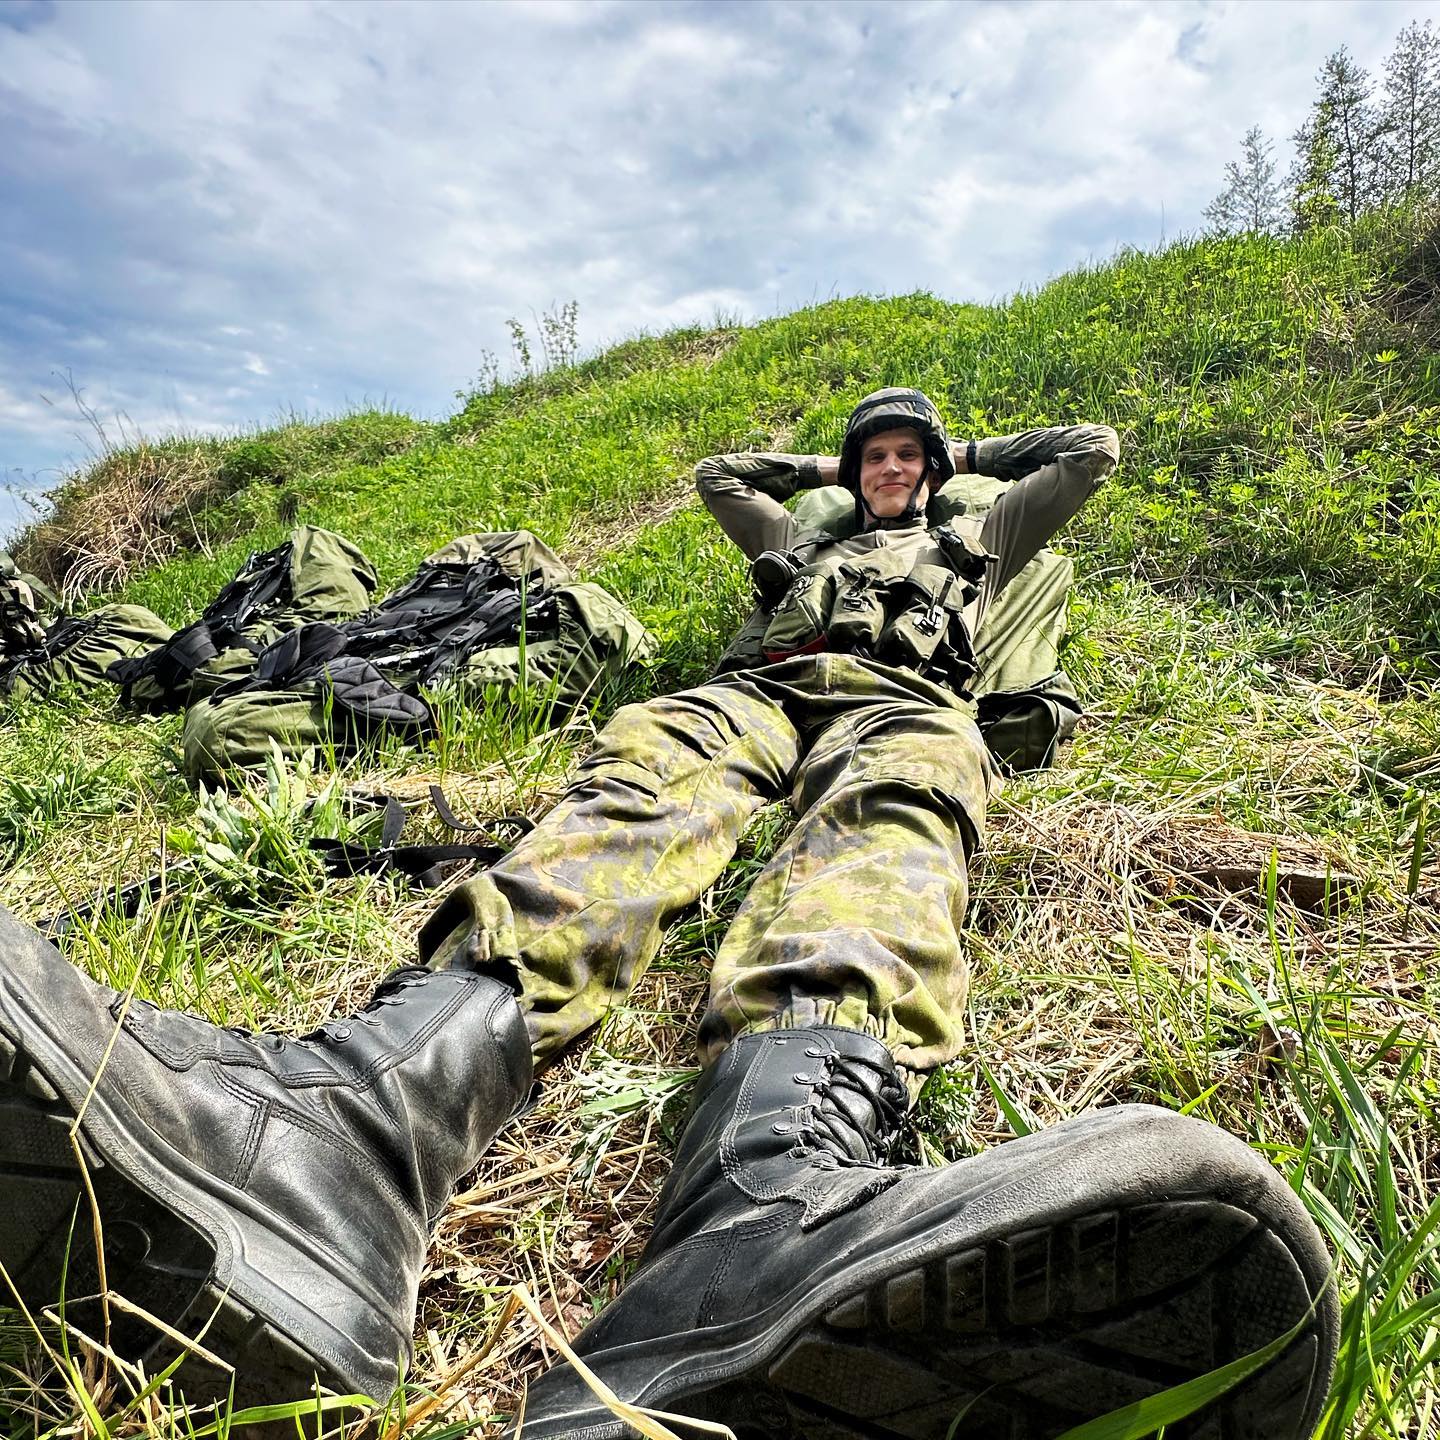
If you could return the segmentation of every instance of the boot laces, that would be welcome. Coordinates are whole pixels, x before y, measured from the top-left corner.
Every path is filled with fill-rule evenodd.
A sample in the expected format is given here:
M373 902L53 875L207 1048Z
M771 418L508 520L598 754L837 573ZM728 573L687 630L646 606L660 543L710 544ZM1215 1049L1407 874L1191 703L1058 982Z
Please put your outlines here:
M403 991L424 979L430 972L418 967L405 967L388 976L377 988L363 1009L345 1018L333 1018L322 1023L313 1030L294 1039L271 1032L255 1032L239 1027L225 1027L228 1032L248 1042L278 1053L291 1046L309 1046L317 1042L342 1043L350 1037L354 1022L373 1027L382 1024L382 1019L376 1012L385 1007L404 1003Z
M350 1037L354 1022L375 1028L384 1022L377 1012L386 1007L405 1003L403 991L425 979L430 972L418 967L406 967L395 972L383 981L363 1008L345 1019L324 1021L318 1028L302 1038L301 1043L323 1039L339 1044Z
M908 1092L891 1067L857 1057L829 1053L824 1056L824 1072L814 1076L796 1076L797 1082L812 1085L811 1100L796 1108L801 1138L795 1149L808 1154L813 1149L827 1159L829 1166L886 1165L894 1138L902 1126L907 1108Z

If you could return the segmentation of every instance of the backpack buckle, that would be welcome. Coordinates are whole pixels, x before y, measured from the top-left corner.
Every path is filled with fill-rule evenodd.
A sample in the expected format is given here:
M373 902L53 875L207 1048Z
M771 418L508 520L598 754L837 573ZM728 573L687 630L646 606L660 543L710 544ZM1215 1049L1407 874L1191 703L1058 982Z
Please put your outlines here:
M930 637L939 634L947 616L943 605L936 603L921 614L914 622L916 629L925 636Z

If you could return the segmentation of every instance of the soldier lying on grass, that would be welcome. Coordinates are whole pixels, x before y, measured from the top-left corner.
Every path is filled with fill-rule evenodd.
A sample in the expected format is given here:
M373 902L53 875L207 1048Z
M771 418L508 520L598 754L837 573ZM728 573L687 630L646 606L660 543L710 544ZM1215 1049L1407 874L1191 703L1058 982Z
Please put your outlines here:
M553 810L501 863L451 892L421 932L422 967L389 978L363 1012L297 1041L225 1030L103 991L8 917L0 982L0 1258L30 1305L54 1303L81 1177L69 1135L75 1116L109 1243L108 1283L176 1327L207 1330L204 1345L233 1362L241 1402L306 1394L312 1383L385 1395L409 1349L428 1229L545 1063L627 996L673 918L717 878L758 806L788 797L799 820L753 884L719 949L699 1041L704 1068L641 1266L574 1348L622 1400L727 1423L741 1437L1046 1437L1297 1333L1280 1356L1219 1403L1222 1433L1305 1440L1323 1402L1336 1344L1336 1309L1320 1235L1278 1173L1237 1139L1201 1122L1142 1105L1103 1109L938 1170L891 1165L888 1149L924 1076L958 1055L966 982L961 923L994 771L967 698L975 636L993 600L1115 465L1118 441L1106 426L1061 427L952 447L933 404L916 390L872 394L851 415L840 458L721 456L698 467L700 491L727 534L753 559L765 599L704 686L619 710ZM523 1430L533 1440L632 1434L567 1363L531 1388ZM930 522L923 501L960 467L1015 481L974 533ZM802 536L779 500L832 476L854 496L854 516L832 536ZM223 1381L190 1358L179 1377L190 1395ZM113 1344L142 1353L154 1334L115 1324ZM71 1297L88 1227L73 1232Z

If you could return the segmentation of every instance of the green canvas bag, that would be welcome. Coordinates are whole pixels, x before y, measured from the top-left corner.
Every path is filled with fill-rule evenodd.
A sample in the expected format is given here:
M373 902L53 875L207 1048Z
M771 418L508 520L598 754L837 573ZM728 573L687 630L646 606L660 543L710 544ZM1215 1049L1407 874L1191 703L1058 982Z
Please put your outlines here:
M0 678L0 692L15 698L44 695L57 685L71 681L89 688L108 682L108 670L116 662L145 655L167 642L174 633L169 625L144 606L126 604L104 606L83 616L62 618L47 628L43 650L30 654Z
M315 625L296 630L259 658L254 674L189 707L182 738L185 771L192 780L212 782L228 773L261 766L276 743L287 756L315 747L346 756L369 739L388 733L421 740L433 732L434 718L422 687L439 686L470 706L487 703L495 688L511 694L522 685L541 702L569 711L627 665L651 655L654 645L638 618L599 585L570 581L570 572L552 551L527 531L464 536L426 558L414 576L372 611L340 626ZM474 645L476 617L492 614L509 593L513 624ZM497 583L496 568L512 583Z
M179 709L253 669L260 652L279 637L307 623L345 620L367 609L378 580L369 558L344 536L316 526L296 526L285 543L267 552L253 552L201 615L148 654L115 665L109 678L121 686L124 703L150 711Z
M655 642L638 618L604 588L585 581L554 590L557 628L554 636L514 645L488 647L469 658L455 679L462 695L474 701L487 686L513 687L523 683L543 694L554 691L558 704L568 709L588 698L602 682L617 675L628 665L650 659L656 651Z

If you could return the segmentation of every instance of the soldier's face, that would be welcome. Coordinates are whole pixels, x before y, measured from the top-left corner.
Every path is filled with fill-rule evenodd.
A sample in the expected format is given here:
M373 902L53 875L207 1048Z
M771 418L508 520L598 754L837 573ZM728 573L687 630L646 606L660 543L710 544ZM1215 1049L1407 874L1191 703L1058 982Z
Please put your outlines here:
M872 514L881 519L894 518L904 512L916 487L927 473L927 461L921 437L915 429L902 428L878 433L866 440L861 451L860 480L861 493Z

